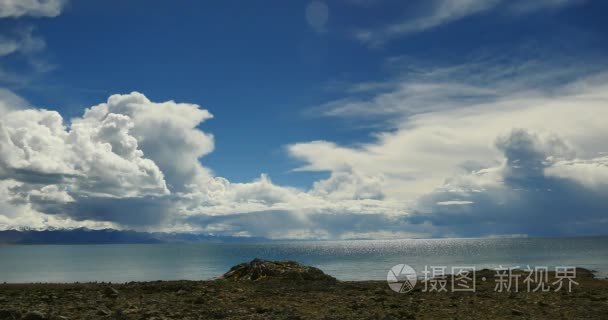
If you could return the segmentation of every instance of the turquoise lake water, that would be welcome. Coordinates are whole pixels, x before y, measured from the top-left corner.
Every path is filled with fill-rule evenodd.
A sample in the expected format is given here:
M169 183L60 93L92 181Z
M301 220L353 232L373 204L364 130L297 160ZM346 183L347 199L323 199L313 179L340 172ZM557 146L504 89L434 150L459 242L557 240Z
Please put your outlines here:
M317 267L341 280L383 280L391 266L405 262L421 273L425 266L474 266L478 268L541 266L577 266L597 270L600 277L608 277L608 237L588 237L584 238L539 238L394 240L380 241L376 240L244 243L151 244L115 245L16 245L0 246L0 282L68 282L107 281L116 282L184 279L189 280L210 279L221 275L233 265L256 258L279 260L293 260Z

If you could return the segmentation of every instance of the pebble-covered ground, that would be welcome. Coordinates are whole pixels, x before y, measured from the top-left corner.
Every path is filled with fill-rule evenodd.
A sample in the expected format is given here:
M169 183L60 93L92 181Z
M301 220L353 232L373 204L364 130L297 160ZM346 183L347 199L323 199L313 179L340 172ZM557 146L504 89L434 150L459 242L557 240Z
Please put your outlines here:
M149 282L118 284L0 284L0 319L608 319L608 281L584 277L576 278L579 283L570 294L566 291L538 293L519 292L513 293L494 291L495 281L480 281L485 272L478 272L477 292L441 293L422 292L420 283L411 293L395 293L382 281L346 282L300 281L280 279L260 281L230 281L226 280ZM488 270L484 276L491 276Z

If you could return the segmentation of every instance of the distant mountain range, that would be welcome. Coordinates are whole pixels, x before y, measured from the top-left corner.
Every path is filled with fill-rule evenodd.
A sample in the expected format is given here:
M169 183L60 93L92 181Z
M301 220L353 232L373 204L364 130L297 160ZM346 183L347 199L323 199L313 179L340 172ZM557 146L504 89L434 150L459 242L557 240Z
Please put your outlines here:
M188 233L156 233L140 232L129 230L118 230L110 229L94 230L83 228L76 229L34 230L6 230L0 231L0 244L139 244L162 243L185 242L248 242L271 241L265 238L239 237L206 234Z

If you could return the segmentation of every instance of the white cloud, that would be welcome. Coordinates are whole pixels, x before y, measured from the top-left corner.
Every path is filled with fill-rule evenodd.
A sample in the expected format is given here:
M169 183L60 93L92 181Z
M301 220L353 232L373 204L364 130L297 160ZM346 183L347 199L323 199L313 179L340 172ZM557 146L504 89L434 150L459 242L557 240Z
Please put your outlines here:
M142 94L134 92L128 95L114 95L109 98L107 103L101 104L86 110L83 118L73 122L80 126L87 127L94 123L107 121L108 115L116 114L129 121L130 128L128 136L123 132L120 136L116 136L119 142L112 145L114 152L122 153L135 151L132 146L138 145L142 154L160 168L169 186L176 191L181 191L190 184L204 184L211 176L210 171L201 165L198 159L213 150L213 137L196 128L200 123L213 117L208 111L194 104L178 103L171 101L160 103L153 103ZM129 137L130 141L123 141Z
M70 182L74 191L88 194L120 197L168 193L162 173L153 161L144 158L142 151L138 149L137 141L128 133L133 125L128 117L118 114L110 114L102 119L75 120L68 130L64 125L62 117L55 111L27 109L7 113L0 121L0 149L2 153L0 160L0 169L7 175L22 181L28 181L45 176L58 182Z
M65 216L44 214L33 208L31 201L49 201L54 202L58 201L63 202L70 200L66 194L53 185L46 186L38 190L34 189L29 193L21 192L19 189L24 187L24 183L9 179L0 179L0 230L10 229L17 227L21 227L38 229L55 228L68 228L87 227L95 229L106 228L117 228L118 226L112 223L90 220L75 220ZM37 197L41 199L30 199Z
M9 111L9 110L13 110L27 107L28 104L26 100L9 90L4 88L0 88L0 116Z
M569 179L591 189L604 190L608 189L608 157L605 156L582 160L584 159L563 160L555 162L552 166L545 169L545 174L550 177L555 177Z
M385 179L382 174L372 175L362 175L352 171L334 171L328 179L317 181L314 183L310 194L320 197L333 200L361 200L365 199L382 200L384 196L382 189Z
M433 1L433 8L429 11L419 16L406 21L390 25L376 31L367 30L358 32L355 36L362 42L375 46L379 45L393 37L423 31L477 13L487 10L499 3L499 0L460 0L456 1L446 0Z
M561 148L555 149L556 140L543 141L543 137L526 130L515 130L497 141L497 146L505 156L505 161L499 165L474 172L454 176L434 191L420 198L416 208L407 219L410 223L429 223L434 236L449 233L458 236L484 236L503 234L563 235L600 234L607 227L605 213L608 208L608 188L591 185L580 184L580 177L564 176L556 176L547 172L560 167ZM468 205L441 205L455 197L467 199ZM557 145L564 145L558 140ZM592 158L589 162L597 162Z
M0 0L0 18L7 17L19 17L23 16L46 17L54 17L59 15L67 1L68 0Z
M473 202L472 201L462 200L449 200L447 201L442 201L436 202L436 205L444 206L459 205L464 205L473 204Z
M465 104L486 99L493 98L497 95L496 91L491 89L456 83L444 82L420 82L416 83L406 82L398 84L397 90L390 90L375 96L369 100L355 99L351 99L331 101L320 106L319 109L324 115L340 117L359 116L363 114L370 116L380 116L388 114L413 114L432 111L438 111L453 106L456 101ZM441 92L440 96L436 92Z

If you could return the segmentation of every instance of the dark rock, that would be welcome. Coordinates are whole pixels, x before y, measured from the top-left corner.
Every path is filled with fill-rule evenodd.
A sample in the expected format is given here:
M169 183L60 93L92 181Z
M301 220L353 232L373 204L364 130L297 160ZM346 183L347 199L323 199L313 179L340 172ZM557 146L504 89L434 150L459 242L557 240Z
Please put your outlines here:
M326 274L318 268L303 265L293 261L271 261L259 259L255 259L248 263L243 263L235 266L222 276L222 279L237 281L247 280L254 281L273 279L294 280L321 281L335 282L336 279Z
M256 313L261 314L269 312L271 310L268 308L260 307L256 307L255 310Z

